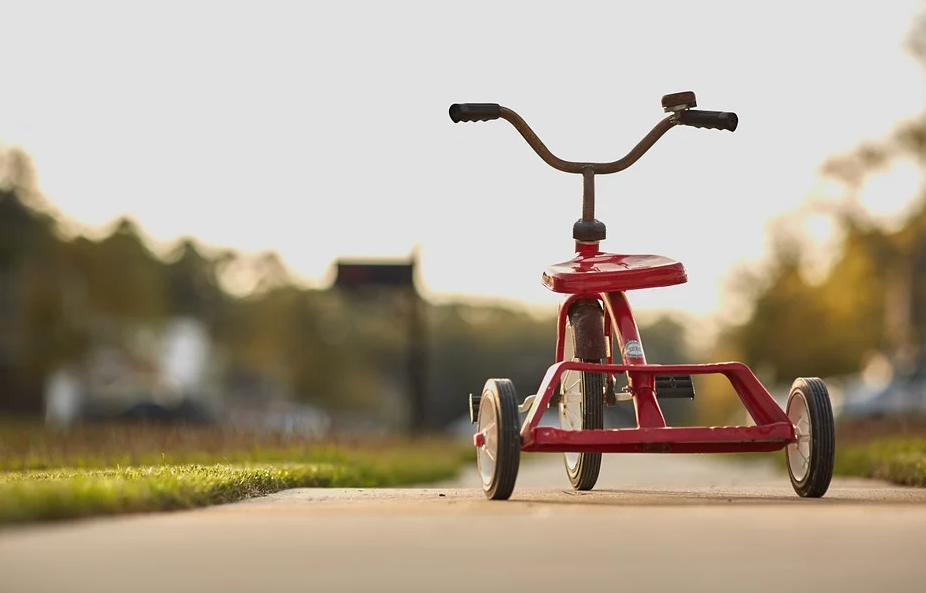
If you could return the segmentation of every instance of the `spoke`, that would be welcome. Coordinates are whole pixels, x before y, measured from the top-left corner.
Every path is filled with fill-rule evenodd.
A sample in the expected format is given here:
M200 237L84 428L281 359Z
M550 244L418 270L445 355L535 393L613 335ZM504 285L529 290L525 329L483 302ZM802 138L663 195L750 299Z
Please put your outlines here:
M581 418L579 415L568 408L564 408L566 414L574 419L574 422L570 422L571 425L576 427L581 426Z
M492 462L495 463L496 459L496 458L488 448L484 448L484 450L485 454L489 457Z
M567 391L571 391L575 388L578 388L580 384L581 378L582 377L578 377L570 383L567 384L566 389Z
M797 450L803 461L803 467L805 467L810 464L809 463L809 459L799 447Z
M482 431L486 436L488 439L488 432L496 426L496 422L494 421L488 425L484 427Z

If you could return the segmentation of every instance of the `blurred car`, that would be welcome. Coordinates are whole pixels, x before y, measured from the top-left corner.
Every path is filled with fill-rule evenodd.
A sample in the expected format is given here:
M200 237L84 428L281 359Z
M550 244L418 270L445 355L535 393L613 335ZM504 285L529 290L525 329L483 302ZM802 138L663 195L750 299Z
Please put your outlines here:
M863 390L845 399L839 412L840 417L856 419L865 419L904 415L926 415L926 367L920 367L908 374L894 376L886 386L877 390L867 391Z

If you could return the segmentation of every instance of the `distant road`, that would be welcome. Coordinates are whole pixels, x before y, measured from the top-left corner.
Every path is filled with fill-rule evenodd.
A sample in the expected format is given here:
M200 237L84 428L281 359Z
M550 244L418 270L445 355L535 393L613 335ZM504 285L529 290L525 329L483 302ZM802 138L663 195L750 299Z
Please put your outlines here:
M454 482L421 489L298 489L243 503L179 513L85 521L61 525L0 531L0 591L11 593L278 592L320 593L329 591L528 592L753 592L885 593L926 591L926 490L900 488L864 480L836 480L824 500L799 500L786 477L765 466L741 466L712 456L606 455L598 488L578 495L569 489L559 455L549 454L523 465L512 501L484 501L473 469Z

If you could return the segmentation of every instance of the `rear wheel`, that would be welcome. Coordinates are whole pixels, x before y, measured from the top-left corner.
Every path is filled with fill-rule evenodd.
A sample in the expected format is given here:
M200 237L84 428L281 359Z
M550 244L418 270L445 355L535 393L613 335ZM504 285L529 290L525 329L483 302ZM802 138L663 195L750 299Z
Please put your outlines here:
M519 468L520 448L519 414L517 397L513 383L507 379L490 379L486 382L478 407L477 436L481 442L477 450L477 465L486 498L493 500L504 500L510 497L514 488Z
M787 415L795 428L797 440L786 447L786 456L790 480L795 491L799 496L813 498L822 497L828 489L833 475L835 452L835 427L830 398L825 384L820 378L797 378L792 385L786 408Z
M560 381L559 416L560 428L564 430L586 430L603 429L605 374L575 371L562 372ZM587 357L591 352L604 352L603 313L597 301L578 301L570 308L565 329L564 360L600 363L603 359ZM566 452L563 457L570 482L575 490L591 490L596 483L600 472L602 454Z

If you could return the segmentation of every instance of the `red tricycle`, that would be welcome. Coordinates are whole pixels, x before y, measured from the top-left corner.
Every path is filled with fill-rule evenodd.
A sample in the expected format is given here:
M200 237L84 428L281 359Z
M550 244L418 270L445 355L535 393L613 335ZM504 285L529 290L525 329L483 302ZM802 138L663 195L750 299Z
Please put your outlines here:
M689 91L662 96L662 107L667 114L624 158L608 163L570 162L554 156L517 112L493 103L452 104L448 111L453 123L507 119L546 163L563 172L583 175L582 216L572 225L576 256L547 268L541 280L549 290L565 295L559 309L554 363L548 369L536 393L519 402L511 379L489 378L480 395L469 395L470 421L476 425L474 444L485 497L496 500L509 499L515 487L521 452L563 452L567 475L575 490L591 490L598 479L603 453L719 453L768 452L785 449L789 478L796 493L802 497L822 497L829 487L833 474L835 442L834 416L827 388L821 378L797 378L792 384L784 411L746 364L734 362L703 364L648 364L638 329L626 293L630 290L670 286L687 282L687 272L679 261L656 255L611 254L598 249L606 234L606 226L595 218L595 175L617 173L632 165L676 124L735 132L739 121L736 113L696 110L696 95ZM694 398L693 375L724 374L755 424L747 426L668 427L658 401L665 398ZM637 427L604 429L604 406L628 400L633 402ZM558 406L559 428L540 425L542 415L552 406ZM615 375L625 374L627 386L615 391ZM619 365L612 351L615 339L621 359Z

